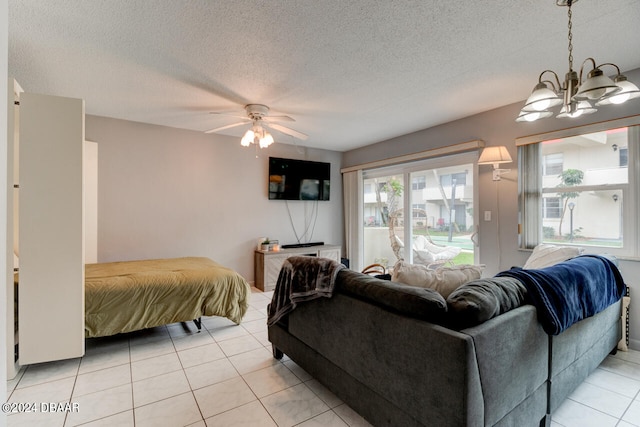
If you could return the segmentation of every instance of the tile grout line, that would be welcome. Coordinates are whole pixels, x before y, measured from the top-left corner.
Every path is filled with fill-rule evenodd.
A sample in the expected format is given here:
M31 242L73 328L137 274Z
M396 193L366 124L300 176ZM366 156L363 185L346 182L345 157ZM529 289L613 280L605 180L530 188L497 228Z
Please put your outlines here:
M78 364L75 377L73 383L73 384L69 398L69 402L72 402L74 397L74 393L78 379L80 367L81 366L83 357L81 357ZM69 418L69 412L66 412L65 415L63 422L63 426L66 426L67 422Z
M636 400L640 395L640 389L632 399L630 404L627 407L619 419L617 424L615 425L619 425L622 422L624 417Z
M260 397L257 396L256 392L252 389L250 385L245 378L238 370L236 366L232 363L230 362L242 380L250 391L252 392L256 399L273 422L277 427L278 425L272 414L270 413L262 401ZM232 411L231 410L238 408L239 407L237 407L224 412ZM257 372L255 371L250 371L253 372ZM206 421L205 419L205 423L206 425Z
M206 424L206 420L205 419L204 414L197 399L195 395L195 391L187 374L182 360L180 357L179 353L175 344L174 337L169 333L176 356L179 362L182 369L182 372L186 379L189 386L189 391L195 403L197 408L200 415L200 420ZM204 324L202 325L211 338L215 341L215 339L211 335L209 331ZM202 333L202 329L197 332L198 333ZM200 346L196 346L195 349ZM135 416L134 419L135 422Z
M131 410L134 424L132 425L135 427L135 417L133 399L133 385L131 367L130 340L131 339L127 338L127 351L129 355L129 363L128 361L130 376L130 380L129 384L131 388ZM125 410L87 421L77 425L77 426L81 426L111 417L129 411ZM87 396L93 394L102 392L123 386L123 384L111 387L105 389L96 391L79 396L80 397ZM82 363L81 359L78 369L78 373L74 382L74 386L72 392L72 399L73 397L73 391L75 390L75 386L77 382L77 377L85 374L79 374L79 370ZM97 372L101 370L113 368L112 367L108 367L85 373L86 374ZM68 415L67 413L64 423L64 427L71 427L67 425L67 421ZM121 366L128 364L123 362L122 364L113 367Z
M132 354L131 339L128 337L127 342L129 361L130 388L131 390L131 407L133 427L135 427L136 423L135 403L134 398L133 375L133 365Z

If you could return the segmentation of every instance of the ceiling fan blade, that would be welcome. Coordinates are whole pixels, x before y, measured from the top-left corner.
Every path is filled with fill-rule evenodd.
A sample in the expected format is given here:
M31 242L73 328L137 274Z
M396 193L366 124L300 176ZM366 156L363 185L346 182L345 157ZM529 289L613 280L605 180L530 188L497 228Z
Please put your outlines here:
M301 140L305 140L309 137L307 135L297 131L281 125L273 123L269 123L269 125L268 126L281 132L288 135L292 136Z
M248 121L242 121L244 122L240 122L220 127L219 127L205 131L204 133L215 133L224 130L243 125L247 125Z
M247 115L239 115L235 113L230 113L222 112L211 111L209 114L222 116L229 117L237 118L245 120L250 120L245 116Z
M261 119L267 122L273 122L286 121L291 122L295 121L294 119L288 116L285 115L281 116L266 116Z

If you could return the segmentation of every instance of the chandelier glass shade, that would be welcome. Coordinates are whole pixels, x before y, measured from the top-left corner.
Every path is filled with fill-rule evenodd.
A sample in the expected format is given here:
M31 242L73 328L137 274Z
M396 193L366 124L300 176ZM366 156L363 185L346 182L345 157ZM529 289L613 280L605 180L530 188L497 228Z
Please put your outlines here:
M613 79L617 86L621 88L621 90L615 93L601 99L594 104L597 106L599 106L624 103L628 100L640 97L640 90L635 84L628 82L627 78L623 75L618 75Z
M536 85L516 119L517 122L529 122L544 118L550 117L555 114L551 109L557 106L562 105L556 118L573 118L597 112L596 107L623 103L631 99L640 97L640 91L636 85L628 81L626 77L620 73L619 67L612 63L605 63L597 65L593 58L587 58L581 65L579 74L573 70L572 19L571 5L579 0L557 0L557 6L568 6L568 34L569 68L562 85L557 74L551 70L546 70L541 73ZM603 67L612 67L617 71L613 80L603 73ZM592 67L583 81L583 74L585 65ZM551 80L545 77L551 75Z
M579 101L575 107L574 111L570 111L564 106L562 107L559 113L556 117L559 118L576 118L585 115L594 113L598 110L591 105L588 101Z
M562 99L558 97L557 93L553 90L548 88L546 83L540 82L535 86L533 91L527 100L522 110L526 112L538 112L547 110L547 109L558 105L562 103Z

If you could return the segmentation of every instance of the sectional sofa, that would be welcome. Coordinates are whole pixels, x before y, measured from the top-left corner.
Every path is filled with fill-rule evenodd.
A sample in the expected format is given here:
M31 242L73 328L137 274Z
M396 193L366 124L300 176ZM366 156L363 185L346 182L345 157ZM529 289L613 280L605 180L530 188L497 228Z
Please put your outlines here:
M563 401L601 362L615 348L621 336L621 304L619 300L598 313L576 323L557 335L547 334L539 321L536 306L520 304L478 324L461 327L451 320L452 313L443 297L430 290L379 279L346 269L335 272L335 286L330 298L318 298L297 304L296 308L268 326L268 335L278 359L285 354L375 426L527 426L550 425L550 415Z

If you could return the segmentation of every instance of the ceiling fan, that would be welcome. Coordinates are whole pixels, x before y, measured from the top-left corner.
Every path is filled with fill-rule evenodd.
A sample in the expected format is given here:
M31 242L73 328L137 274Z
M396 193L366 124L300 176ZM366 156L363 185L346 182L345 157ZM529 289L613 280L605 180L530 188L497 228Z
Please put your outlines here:
M249 146L253 143L263 148L267 147L274 142L273 138L269 132L264 128L269 128L274 129L285 134L301 140L305 140L309 137L305 134L277 123L278 122L287 121L291 122L296 120L288 116L269 116L269 107L261 104L249 104L244 107L248 117L229 115L241 119L241 121L232 124L219 127L205 131L205 133L215 133L235 127L245 125L251 123L251 127L244 135L241 141L242 146ZM212 114L225 114L213 112Z

